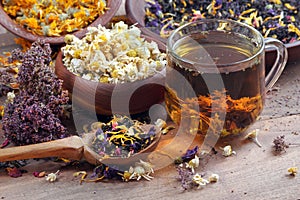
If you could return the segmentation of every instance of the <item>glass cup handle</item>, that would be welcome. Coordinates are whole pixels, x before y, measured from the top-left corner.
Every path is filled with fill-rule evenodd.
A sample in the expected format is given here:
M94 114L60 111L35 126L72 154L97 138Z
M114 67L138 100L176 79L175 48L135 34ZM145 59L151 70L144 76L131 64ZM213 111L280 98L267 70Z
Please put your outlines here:
M286 65L288 58L288 54L287 49L283 43L276 39L272 38L265 38L265 48L275 48L277 55L275 62L272 67L270 71L267 75L265 81L265 83L267 91L270 90L279 78L283 71Z

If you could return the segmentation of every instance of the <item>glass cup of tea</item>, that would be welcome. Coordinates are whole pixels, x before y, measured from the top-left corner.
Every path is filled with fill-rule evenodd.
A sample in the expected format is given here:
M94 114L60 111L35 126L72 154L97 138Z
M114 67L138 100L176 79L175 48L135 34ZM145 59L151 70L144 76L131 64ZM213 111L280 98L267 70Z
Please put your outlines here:
M187 128L190 132L206 134L211 133L218 136L223 136L242 133L254 123L262 111L265 101L266 91L271 88L280 76L286 64L288 56L286 47L283 43L276 39L270 38L264 38L259 31L254 28L243 23L231 20L213 19L204 19L198 21L190 22L178 28L172 32L167 41L167 60L165 100L167 111L173 121L179 125ZM265 76L265 52L266 48L273 48L277 53L277 57L270 71Z

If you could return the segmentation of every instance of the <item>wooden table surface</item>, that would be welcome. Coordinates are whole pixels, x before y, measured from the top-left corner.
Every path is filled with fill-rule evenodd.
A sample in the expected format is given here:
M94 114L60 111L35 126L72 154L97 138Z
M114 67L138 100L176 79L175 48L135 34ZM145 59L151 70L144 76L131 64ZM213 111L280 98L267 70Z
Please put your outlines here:
M159 199L214 199L218 200L259 199L275 199L300 200L300 173L293 177L288 175L287 168L295 166L300 168L300 146L292 146L280 155L273 155L273 138L284 134L287 142L300 143L300 65L300 61L296 63L289 63L276 85L274 90L267 95L266 103L261 118L248 130L260 129L259 140L263 146L260 148L252 142L243 140L243 135L236 137L230 137L219 140L218 146L232 145L237 154L230 157L223 157L221 151L217 148L218 153L205 158L200 161L200 167L195 170L206 175L213 173L220 175L220 180L201 189L196 189L188 191L182 191L180 183L177 179L177 172L174 164L170 164L156 171L152 181L147 181L143 179L139 181L122 182L117 180L93 183L79 183L79 178L73 177L73 173L84 169L91 175L93 166L83 162L79 165L67 166L62 162L58 162L43 160L30 160L29 164L21 168L29 171L18 178L9 177L4 168L0 168L0 199L16 200L41 199L55 199L59 200L74 199ZM33 177L32 172L45 170L49 173L56 171L60 170L58 181L51 183L42 178ZM11 33L0 34L1 40L5 39L5 44L1 43L1 51L10 50L15 47ZM176 130L162 137L162 145L168 142ZM197 137L191 146L200 145L201 138Z

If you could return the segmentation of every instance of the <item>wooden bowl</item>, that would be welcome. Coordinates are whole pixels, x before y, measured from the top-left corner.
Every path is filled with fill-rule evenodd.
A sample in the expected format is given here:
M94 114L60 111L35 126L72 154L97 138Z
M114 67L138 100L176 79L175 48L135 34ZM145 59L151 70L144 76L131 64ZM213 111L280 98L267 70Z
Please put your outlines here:
M45 42L54 45L59 45L64 43L64 35L58 36L43 36L34 34L28 31L22 26L18 24L3 10L2 2L1 0L0 7L0 24L9 31L14 34L20 37L30 41L32 42L37 40L40 39L44 40ZM81 38L86 34L88 26L97 26L100 25L98 24L105 25L113 18L115 14L118 10L122 2L122 0L107 0L107 6L109 9L105 11L105 13L97 18L97 19L90 24L86 27L77 31L76 31L69 34L73 34L79 38Z
M166 44L167 39L162 37L158 34L145 27L145 8L146 2L143 0L126 0L125 7L128 19L130 23L134 24L142 30L143 34L148 35L151 37L161 41ZM288 44L285 44L288 50L288 61L289 63L299 61L300 59L298 55L300 51L300 41L296 41L296 42ZM266 49L266 71L268 72L272 66L277 55L276 51L272 49L268 49L267 51Z
M71 95L72 102L81 107L101 115L124 114L136 114L148 111L152 105L160 103L164 101L164 92L165 70L149 78L128 83L115 84L107 83L101 83L87 80L75 75L65 67L62 60L63 56L62 51L59 51L55 63L55 72L59 78L63 80L63 88L69 91ZM159 41L154 40L155 41L158 45L161 52L165 52L165 45ZM149 41L153 40L146 36L143 36Z

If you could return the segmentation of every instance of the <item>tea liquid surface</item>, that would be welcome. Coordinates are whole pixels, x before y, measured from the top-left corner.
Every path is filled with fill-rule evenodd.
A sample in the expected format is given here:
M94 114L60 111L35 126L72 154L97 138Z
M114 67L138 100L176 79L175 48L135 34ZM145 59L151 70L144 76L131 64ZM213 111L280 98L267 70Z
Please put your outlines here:
M208 127L211 126L219 127L224 123L222 134L238 133L246 129L249 125L253 123L258 116L262 112L265 79L264 70L264 64L260 55L254 59L250 59L258 50L255 44L253 44L246 38L242 37L237 34L228 34L215 32L207 35L195 35L190 38L185 38L178 40L174 46L174 51L179 57L171 57L168 52L168 62L165 99L167 109L173 121L179 124L181 120L198 115L199 119L199 131L205 133ZM218 116L212 116L211 107L213 101L217 106L213 110L226 110L226 115L225 119L219 119ZM195 95L187 94L187 90L184 85L188 83L192 88ZM197 110L193 109L196 103L198 105ZM183 79L177 78L179 76L185 77ZM223 95L227 98L224 101Z

